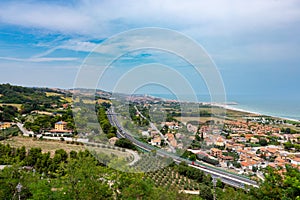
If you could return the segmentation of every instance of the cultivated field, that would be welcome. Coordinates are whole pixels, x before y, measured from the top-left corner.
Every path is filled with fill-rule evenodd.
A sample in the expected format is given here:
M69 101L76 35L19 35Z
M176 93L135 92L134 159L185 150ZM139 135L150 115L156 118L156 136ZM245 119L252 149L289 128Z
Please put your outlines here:
M193 121L199 121L204 123L205 122L209 120L219 121L223 120L215 117L175 117L175 119L184 123L185 123Z
M15 107L19 110L21 110L21 108L22 104L15 104L5 103L1 103L0 106L4 106L3 105L7 106L11 106Z
M46 92L46 95L47 97L52 96L62 96L62 94L53 92Z
M53 156L56 150L60 149L64 149L67 152L69 152L73 150L76 151L85 150L85 147L81 145L72 144L68 144L65 142L58 141L38 140L32 138L20 136L15 136L17 137L8 138L10 139L0 141L0 143L4 144L8 144L12 146L13 147L20 147L25 146L26 149L35 148L41 148L42 150L42 152L50 152L51 156Z

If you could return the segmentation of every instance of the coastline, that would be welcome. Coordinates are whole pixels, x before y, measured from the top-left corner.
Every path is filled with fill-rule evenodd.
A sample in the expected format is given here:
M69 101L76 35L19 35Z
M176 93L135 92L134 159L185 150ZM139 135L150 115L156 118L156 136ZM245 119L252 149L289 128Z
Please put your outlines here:
M241 112L252 114L253 114L261 116L268 116L273 118L277 118L279 119L292 121L296 122L300 122L300 120L297 119L284 117L278 116L267 114L262 113L253 111L251 111L244 109L240 108L236 108L230 105L224 104L212 104L214 103L210 104L211 105L217 106L225 109L230 110Z
M209 102L208 98L207 101L199 101L196 103L207 105L215 106L220 107L225 109L234 111L247 113L257 115L264 116L268 116L274 118L296 122L300 122L300 117L292 117L286 116L288 117L283 116L279 116L281 115L276 113L276 114L268 112L258 111L254 111L250 109L252 108L239 108L239 106L246 106L243 104L237 103L239 102L232 98L231 99L229 102L221 103L219 103ZM174 99L168 95L164 94L150 94L152 95L147 94L146 96L154 98L159 98L164 101L179 101L178 99Z

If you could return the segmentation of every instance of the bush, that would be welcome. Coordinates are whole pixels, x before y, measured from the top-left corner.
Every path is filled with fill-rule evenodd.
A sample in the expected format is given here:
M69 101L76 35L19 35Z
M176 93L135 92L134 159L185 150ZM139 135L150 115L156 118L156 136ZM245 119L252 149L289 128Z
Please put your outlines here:
M115 145L120 147L125 148L136 150L136 148L134 144L129 140L125 138L120 138L120 139L116 141Z

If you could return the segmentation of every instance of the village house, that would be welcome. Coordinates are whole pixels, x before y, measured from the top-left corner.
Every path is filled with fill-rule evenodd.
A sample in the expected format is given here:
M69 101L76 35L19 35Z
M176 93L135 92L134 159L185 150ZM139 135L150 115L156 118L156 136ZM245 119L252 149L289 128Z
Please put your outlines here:
M109 139L109 143L112 145L116 145L115 144L118 139L117 137L113 137Z
M161 140L160 136L156 135L153 139L152 138L150 144L154 146L160 146L161 142Z
M245 145L244 144L234 143L233 146L233 150L236 151L240 149L244 149Z
M55 124L55 130L62 131L67 129L67 122L61 121L57 122Z
M233 161L234 159L234 157L230 156L221 156L221 159L224 161Z
M259 139L254 137L251 137L250 142L253 143L259 143Z
M1 130L6 129L11 127L11 123L9 122L0 122L0 128Z
M253 167L257 167L257 162L253 160L246 160L248 161L243 161L240 163L243 170L245 171L249 170L247 171L252 171Z
M197 127L192 125L193 124L187 124L187 128L189 132L196 133L197 131Z
M183 143L178 143L177 146L178 149L183 149Z
M213 156L218 158L222 156L222 151L219 149L215 148L211 148L210 150L210 154Z
M243 137L240 137L235 140L236 142L245 143L247 142L247 139Z
M178 123L179 122L173 122L175 121L171 122L163 122L161 125L162 127L166 125L169 129L174 130L179 130L177 129L181 128Z
M158 131L155 130L151 130L150 135L152 138L159 134Z
M294 165L300 165L300 158L296 157L295 158L291 158L290 161L291 164Z
M147 138L151 136L150 135L148 131L142 131L142 136L147 137Z
M283 163L283 165L286 161L285 160L280 157L282 156L280 156L276 157L276 159L274 161L274 163L278 164Z
M172 147L176 148L177 146L177 142L174 138L174 140L171 140L170 143Z
M164 136L166 136L171 145L171 146L176 147L177 147L177 142L174 136L174 134L170 133L168 133Z
M246 141L250 141L253 136L252 134L245 134L245 137Z
M52 129L43 133L43 135L47 136L56 137L71 137L73 134L73 130L68 130L67 127L67 122L61 121L57 122L56 121L54 129Z
M225 146L225 141L222 137L218 137L215 143L216 146Z
M182 139L182 137L183 137L181 133L176 133L175 135L176 139Z
M233 145L229 143L228 144L228 140L225 145L225 149L232 150L233 149Z
M279 150L280 149L274 148L267 148L267 150L272 156L276 156L280 155Z

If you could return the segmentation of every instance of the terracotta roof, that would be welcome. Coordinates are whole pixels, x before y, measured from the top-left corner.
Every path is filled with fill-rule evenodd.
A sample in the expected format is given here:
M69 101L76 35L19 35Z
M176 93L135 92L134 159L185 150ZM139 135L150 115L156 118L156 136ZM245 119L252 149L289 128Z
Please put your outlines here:
M246 167L250 166L250 163L246 162L248 161L245 161L241 162L241 164L242 166Z
M277 157L275 160L275 162L284 163L286 161L282 159L283 158Z
M267 165L273 168L276 168L276 164L274 163L270 163Z
M174 135L171 133L167 133L166 136L168 139L170 141L174 139Z
M267 148L266 150L271 153L273 153L273 154L277 152L279 150L276 148Z
M210 150L214 152L220 152L222 150L215 148L211 148Z
M300 158L296 157L292 159L293 161L300 162Z
M227 160L233 160L235 159L231 156L223 156L222 159Z
M161 142L161 138L160 137L156 137L152 139L152 142L159 143Z

